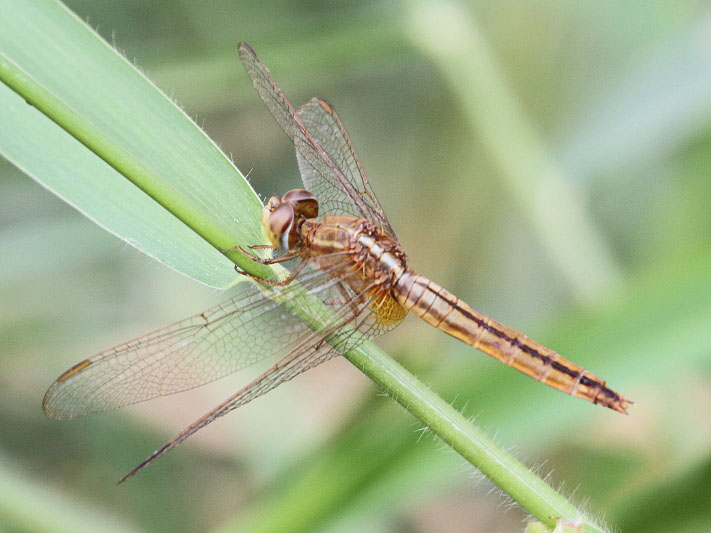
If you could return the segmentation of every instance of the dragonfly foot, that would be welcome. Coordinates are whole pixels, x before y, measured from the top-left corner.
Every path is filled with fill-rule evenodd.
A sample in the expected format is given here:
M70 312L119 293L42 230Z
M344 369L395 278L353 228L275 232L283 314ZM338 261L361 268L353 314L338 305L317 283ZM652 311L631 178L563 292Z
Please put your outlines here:
M243 255L254 261L265 265L269 265L289 261L299 256L299 253L295 251L288 251L285 255L267 259L261 258L238 245L237 247ZM253 249L274 249L274 246L260 245L250 246Z
M236 245L226 250L220 250L220 253L225 254L235 250L241 247L238 245Z
M240 245L236 245L226 250L220 250L220 254L221 253L225 254L233 251L238 249L247 256L251 258L256 258L256 256L247 252ZM253 250L264 249L277 249L277 247L273 245L249 245L249 248Z
M239 274L247 277L251 279L270 286L275 287L282 287L290 284L301 269L299 268L286 278L280 281L275 281L257 276L249 273L243 270L236 265L235 264L234 270Z

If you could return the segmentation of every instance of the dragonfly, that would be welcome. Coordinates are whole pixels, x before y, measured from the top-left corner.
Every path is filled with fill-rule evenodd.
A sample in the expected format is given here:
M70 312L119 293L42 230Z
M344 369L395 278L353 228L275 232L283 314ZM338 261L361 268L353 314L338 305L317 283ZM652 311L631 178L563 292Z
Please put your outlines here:
M219 417L247 403L313 367L349 351L399 325L410 311L435 327L554 389L625 414L631 401L608 387L605 381L539 343L477 311L438 284L409 269L407 257L368 180L346 130L330 102L314 97L296 111L248 43L239 43L239 57L263 103L294 145L303 187L271 198L262 210L261 221L270 244L236 249L264 265L292 264L270 278L260 278L235 268L255 281L233 297L201 313L116 346L81 361L59 376L43 398L43 410L50 418L65 419L124 406L204 385L273 355L279 361L174 437L120 479L121 483Z

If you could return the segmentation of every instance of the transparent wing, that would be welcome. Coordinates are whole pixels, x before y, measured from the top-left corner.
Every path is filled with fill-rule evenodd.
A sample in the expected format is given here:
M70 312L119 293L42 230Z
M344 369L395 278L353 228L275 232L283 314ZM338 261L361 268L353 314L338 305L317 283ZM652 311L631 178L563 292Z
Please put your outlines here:
M260 97L276 121L295 145L298 154L306 188L315 187L326 196L321 196L312 190L319 202L334 208L338 212L347 213L370 221L388 231L392 230L367 181L346 133L332 108L324 101L320 101L330 110L325 112L326 117L314 110L309 120L318 119L318 125L328 132L317 138L287 99L249 45L240 42L239 49L240 58ZM308 178L304 176L303 164L308 167ZM325 144L321 145L321 139Z
M327 214L353 214L364 217L395 237L395 234L377 198L368 181L359 158L343 125L334 108L324 99L314 98L301 106L298 113L312 137L328 153L330 158L342 171L344 176L357 190L365 203L367 214L353 213L353 207L338 180L322 175L298 149L296 152L300 171L305 188L313 193L319 200L320 210Z
M157 450L122 478L119 482L124 481L216 419L268 392L280 384L292 379L301 373L334 357L345 353L359 346L368 339L375 337L396 326L401 322L405 315L398 314L396 320L384 320L382 316L393 317L388 307L392 303L383 292L375 296L369 296L370 290L376 288L376 283L356 293L347 282L338 286L338 293L349 297L336 306L336 310L323 325L306 336L295 346L291 352L257 378L192 424Z
M109 410L200 386L241 369L269 356L286 353L312 332L288 307L297 311L305 305L305 295L324 301L342 299L343 270L351 264L345 261L324 271L312 269L301 274L299 281L282 288L265 289L251 284L239 294L204 312L99 353L81 362L62 374L48 390L43 401L43 410L52 418L70 418L94 412ZM273 290L281 304L267 296L265 290Z

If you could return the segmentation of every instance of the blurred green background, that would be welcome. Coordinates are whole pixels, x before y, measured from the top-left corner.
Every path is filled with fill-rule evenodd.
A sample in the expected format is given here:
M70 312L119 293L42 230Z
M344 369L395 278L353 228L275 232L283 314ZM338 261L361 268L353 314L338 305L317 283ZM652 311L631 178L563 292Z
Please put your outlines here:
M709 531L711 525L711 10L706 2L519 2L493 3L140 1L72 1L67 4L186 109L243 171L263 198L300 186L293 148L259 101L237 59L236 42L249 41L295 105L314 95L328 98L339 111L414 269L434 279L482 312L524 332L600 376L637 403L627 418L550 390L443 335L414 318L378 342L436 390L592 514L619 531ZM4 161L0 166L0 530L287 531L521 531L525 517L457 456L446 449L343 359L331 361L210 426L122 487L114 482L162 443L235 390L253 374L248 371L196 390L120 411L67 422L46 420L39 405L45 390L61 371L93 352L201 310L224 297L152 261L105 232Z

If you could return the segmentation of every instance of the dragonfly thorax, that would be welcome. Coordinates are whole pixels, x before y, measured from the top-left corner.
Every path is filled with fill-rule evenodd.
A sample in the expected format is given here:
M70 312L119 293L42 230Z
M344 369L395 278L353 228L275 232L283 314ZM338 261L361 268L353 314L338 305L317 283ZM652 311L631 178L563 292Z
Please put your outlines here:
M361 221L360 227L354 234L353 248L355 261L363 271L367 278L379 280L382 286L388 289L394 286L403 273L407 271L407 257L397 241L369 222Z
M272 244L284 250L291 250L299 244L299 228L304 219L315 218L318 214L318 202L312 193L303 189L295 189L287 192L283 197L272 196L262 210L261 219L266 234Z

